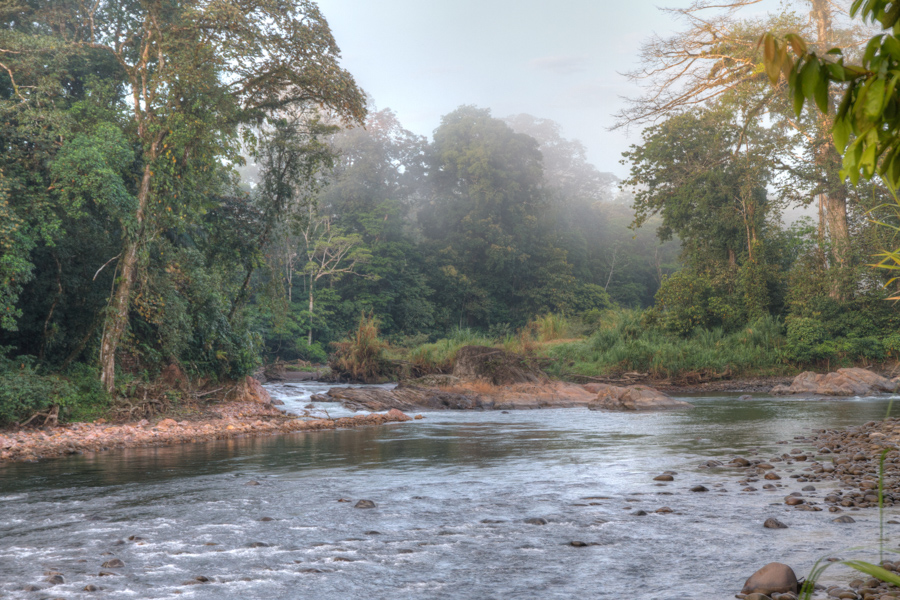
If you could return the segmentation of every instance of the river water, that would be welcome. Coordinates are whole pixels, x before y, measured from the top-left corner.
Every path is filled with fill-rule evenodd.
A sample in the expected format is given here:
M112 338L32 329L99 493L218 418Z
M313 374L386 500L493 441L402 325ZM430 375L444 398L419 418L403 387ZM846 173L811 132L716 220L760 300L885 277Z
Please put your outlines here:
M722 396L688 398L697 408L674 413L628 414L569 409L502 412L426 412L424 420L353 430L327 431L156 448L115 451L40 462L0 465L0 598L94 598L301 599L374 599L732 598L749 574L769 561L787 562L803 575L819 557L848 556L845 548L878 540L878 513L872 509L853 513L856 524L838 525L830 512L796 512L783 505L783 496L806 485L785 477L778 492L740 492L740 473L728 468L700 469L702 461L754 453L767 458L795 447L776 444L817 429L856 425L885 416L885 399L819 401ZM290 411L301 412L321 383L269 386ZM771 515L790 525L786 530L763 529L762 522ZM347 412L336 405L319 404L313 411L338 416ZM663 469L678 472L671 484L652 481ZM66 582L50 588L45 572L60 572ZM100 564L115 557L125 562L124 568L102 568ZM359 499L373 500L376 509L353 508ZM697 483L710 488L708 494L687 491ZM547 520L543 526L523 522L535 516ZM652 512L665 505L675 511L666 515ZM829 486L816 483L820 500ZM888 508L887 520L900 511ZM573 548L572 540L591 545ZM42 591L22 591L31 584Z

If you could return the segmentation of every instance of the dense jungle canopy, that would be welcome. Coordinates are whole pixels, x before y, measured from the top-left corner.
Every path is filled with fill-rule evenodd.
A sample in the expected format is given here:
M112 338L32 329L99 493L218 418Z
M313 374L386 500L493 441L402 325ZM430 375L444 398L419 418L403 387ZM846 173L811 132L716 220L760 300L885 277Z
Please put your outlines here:
M849 181L831 137L832 118L809 105L798 114L787 77L769 82L758 41L765 32L798 32L820 48L839 46L847 57L860 53L871 34L824 1L791 3L774 15L743 17L748 1L678 10L685 29L672 38L649 38L632 78L647 90L620 115L620 126L643 127L642 139L623 156L631 175L623 182L589 163L582 143L564 137L554 121L525 114L501 117L484 108L464 105L444 116L430 139L408 132L390 109L378 110L340 63L340 51L319 8L309 0L72 2L65 0L0 0L0 378L0 422L16 420L53 402L75 406L131 396L173 364L197 382L239 379L272 359L320 361L368 314L394 348L411 348L468 331L498 342L534 331L528 325L549 314L568 319L573 345L546 351L561 367L587 374L639 369L709 368L721 374L896 359L900 350L897 307L887 301L889 273L870 268L874 255L896 246L889 227L897 218L882 208L893 196L878 180ZM716 365L699 365L685 358L694 344L721 346ZM807 95L825 108L837 106L842 89L818 87Z

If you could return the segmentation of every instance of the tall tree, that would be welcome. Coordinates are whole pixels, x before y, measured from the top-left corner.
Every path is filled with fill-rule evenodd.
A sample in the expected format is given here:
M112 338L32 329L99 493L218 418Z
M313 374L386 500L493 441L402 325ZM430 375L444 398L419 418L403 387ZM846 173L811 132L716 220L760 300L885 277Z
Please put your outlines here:
M254 0L238 3L225 0L198 1L136 0L75 2L63 8L56 4L15 7L5 17L15 23L36 23L59 39L59 46L68 50L96 51L115 60L131 93L126 106L131 122L122 124L131 144L140 150L138 182L122 181L135 199L133 210L122 217L123 247L116 266L117 280L103 328L100 353L101 378L107 390L114 390L116 350L127 327L131 295L139 264L150 243L166 228L177 227L190 215L200 211L207 194L218 186L221 163L239 163L239 126L259 122L274 111L297 105L317 104L329 108L346 120L360 120L365 112L363 96L350 75L339 66L339 50L318 7L311 1ZM17 77L20 65L36 54L48 56L60 48L38 48L21 41L21 34L10 47L5 45L3 67L20 102L29 101Z
M826 234L829 240L830 258L827 262L837 272L850 264L850 247L847 211L848 190L838 172L840 159L829 139L830 121L811 113L802 118L792 112L785 80L774 90L767 85L757 41L763 32L770 30L783 33L797 29L814 38L819 49L833 46L853 48L861 40L859 27L835 28L834 23L845 12L839 5L825 0L814 0L794 3L781 13L760 18L740 18L747 8L759 5L762 0L730 0L722 4L699 0L684 9L668 9L687 24L684 30L668 38L652 37L641 51L642 66L630 74L631 80L644 84L647 94L633 100L629 108L619 114L619 126L653 122L692 107L704 106L715 100L739 99L746 121L764 117L783 132L777 164L791 187L803 190L802 203L819 202L820 232L824 250ZM835 297L846 292L837 273L832 293ZM834 99L824 98L830 104Z

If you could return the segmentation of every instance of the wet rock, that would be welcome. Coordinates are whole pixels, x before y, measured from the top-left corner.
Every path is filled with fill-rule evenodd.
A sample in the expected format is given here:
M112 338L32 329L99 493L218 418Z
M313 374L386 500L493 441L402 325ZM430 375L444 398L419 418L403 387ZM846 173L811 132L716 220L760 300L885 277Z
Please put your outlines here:
M781 478L780 476L775 473L771 471L765 474L764 479L769 480L780 480Z
M260 522L269 522L274 521L274 519L270 517L266 516L259 519Z
M376 508L376 504L370 500L360 499L354 506L354 508L367 509Z
M100 571L98 574L99 577L111 576L115 576L119 574L107 571Z
M65 580L63 576L58 574L54 574L47 578L46 581L52 585L57 585L64 584Z
M648 513L646 511L642 510L638 510L630 514L637 516L646 516Z
M387 412L387 416L391 419L399 422L403 422L412 420L412 418L396 408L392 408Z
M705 492L710 491L705 486L701 485L697 485L689 489L692 492Z
M262 542L253 542L248 545L249 548L254 548L269 547L269 544Z
M122 560L115 558L105 562L100 566L103 568L122 568L126 565Z
M818 374L811 372L803 372L795 378L790 386L779 385L772 389L770 393L774 395L790 395L797 394L835 396L869 396L881 393L895 393L898 388L898 383L864 369L858 368L845 368L829 374Z
M92 584L87 584L83 589L83 591L90 592L100 591L99 590L100 588Z
M193 579L201 583L207 583L211 580L208 577L204 576L200 575L202 576L197 576Z
M790 592L797 593L798 589L798 582L795 573L788 565L773 562L766 565L757 571L747 579L741 593L746 594L766 594Z
M672 513L673 511L671 508L667 507L661 507L654 512L662 514Z
M848 515L843 515L841 516L836 518L832 520L832 522L839 523L854 523L857 521Z
M690 403L675 399L653 388L639 385L624 387L608 385L599 391L596 399L588 404L588 409L593 410L637 411L654 410L688 409L694 407Z
M739 396L738 399L740 401L746 401L751 400L753 399L752 395L746 394Z
M814 486L810 485L809 486L805 486L800 490L804 491L815 491L816 489Z
M744 600L773 600L773 598L767 595L759 593L754 593L744 596Z
M723 463L719 461L715 460L710 460L706 461L699 466L702 468L713 468L718 467L723 465Z
M261 485L260 481L252 480L244 484L246 486L257 486Z
M572 541L568 543L570 544L568 545L575 547L585 547L589 546L589 544L585 542L581 541Z
M538 517L531 517L533 518L528 518L523 521L527 524L538 525L545 525L548 523L546 519Z
M794 496L789 496L785 499L785 503L790 506L796 506L802 504L804 504L805 500Z
M32 585L26 585L23 589L23 591L28 592L34 592L39 591L43 589L38 586Z
M765 521L763 526L766 528L775 529L785 529L789 527L782 522L774 518L770 518Z
M674 481L674 477L672 475L666 474L662 474L653 478L654 481L665 481L669 482Z

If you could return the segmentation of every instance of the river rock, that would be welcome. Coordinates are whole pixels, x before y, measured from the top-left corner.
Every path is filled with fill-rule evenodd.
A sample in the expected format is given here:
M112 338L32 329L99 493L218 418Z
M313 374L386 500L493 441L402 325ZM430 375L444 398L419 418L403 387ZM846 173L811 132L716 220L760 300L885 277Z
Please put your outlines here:
M895 393L898 389L898 383L862 368L842 368L833 373L819 374L812 372L805 372L795 377L790 386L780 385L773 388L770 393L774 395L786 395L801 394L831 396L868 396L883 393Z
M662 481L669 482L674 481L674 477L672 475L668 474L662 474L652 478L656 481Z
M548 523L546 519L538 517L534 517L532 518L528 518L523 521L527 524L538 525L545 525Z
M848 515L843 515L832 520L832 522L839 523L854 523L857 521Z
M599 391L595 400L588 404L589 410L615 410L634 411L683 409L694 408L690 403L675 399L655 389L646 386L638 385L623 387L611 385L607 385Z
M83 589L83 591L90 592L94 592L99 590L100 588L92 584L87 584Z
M48 577L46 581L52 585L57 585L64 584L65 580L63 576L58 574L51 575L53 576Z
M524 383L539 383L546 380L546 376L526 357L497 348L482 346L464 346L457 351L453 372L453 376L463 380L478 380L487 381L495 385L506 385Z
M766 528L777 529L785 529L789 527L782 522L774 518L770 518L765 521L763 526Z
M354 508L367 509L376 508L376 504L372 501L363 499L357 502L354 506Z
M705 486L701 485L698 485L691 488L690 489L691 492L705 492L710 491Z
M798 593L798 582L795 573L788 565L773 562L764 566L747 579L741 593L746 594L762 594L769 595L775 593L793 592Z
M115 558L105 562L100 566L103 568L121 568L125 566L125 563L119 559Z

